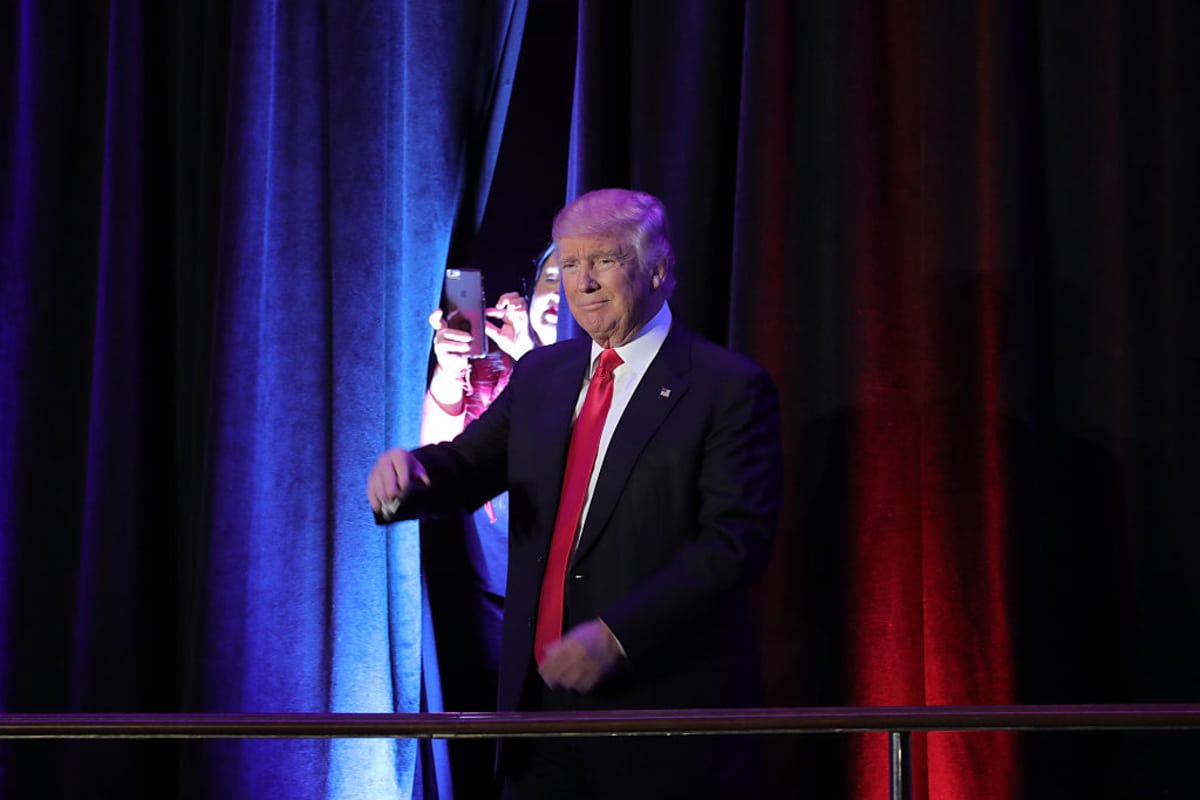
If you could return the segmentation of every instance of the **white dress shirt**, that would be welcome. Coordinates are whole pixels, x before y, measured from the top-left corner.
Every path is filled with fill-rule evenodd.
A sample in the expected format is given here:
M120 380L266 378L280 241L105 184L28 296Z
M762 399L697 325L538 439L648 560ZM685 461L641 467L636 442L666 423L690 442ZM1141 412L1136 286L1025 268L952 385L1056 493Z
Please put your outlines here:
M613 371L613 392L612 401L604 424L575 539L576 545L587 516L596 482L614 431L637 386L664 342L671 324L672 317L668 304L664 302L657 314L647 323L634 339L615 349L624 362ZM575 419L579 414L583 405L590 379L603 348L593 341L591 352L591 366L581 388L575 410Z

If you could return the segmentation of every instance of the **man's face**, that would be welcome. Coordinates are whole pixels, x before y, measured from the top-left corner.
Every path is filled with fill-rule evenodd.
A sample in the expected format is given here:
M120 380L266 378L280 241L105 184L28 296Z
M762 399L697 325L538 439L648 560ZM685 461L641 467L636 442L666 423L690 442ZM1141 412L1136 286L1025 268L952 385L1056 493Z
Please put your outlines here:
M565 237L556 242L563 289L566 293L572 314L580 326L602 347L618 347L631 340L659 309L664 299L662 284L662 266L650 271L639 268L634 247L615 236L586 237Z

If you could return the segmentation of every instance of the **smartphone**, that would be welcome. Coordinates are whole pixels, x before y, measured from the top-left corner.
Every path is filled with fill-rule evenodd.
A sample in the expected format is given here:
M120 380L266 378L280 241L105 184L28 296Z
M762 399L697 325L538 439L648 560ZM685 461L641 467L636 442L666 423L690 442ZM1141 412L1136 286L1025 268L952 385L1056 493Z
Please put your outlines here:
M449 327L470 333L472 338L467 354L468 358L480 358L488 354L488 338L485 332L484 323L486 307L482 273L479 269L465 268L447 268L445 273L442 304L443 318Z

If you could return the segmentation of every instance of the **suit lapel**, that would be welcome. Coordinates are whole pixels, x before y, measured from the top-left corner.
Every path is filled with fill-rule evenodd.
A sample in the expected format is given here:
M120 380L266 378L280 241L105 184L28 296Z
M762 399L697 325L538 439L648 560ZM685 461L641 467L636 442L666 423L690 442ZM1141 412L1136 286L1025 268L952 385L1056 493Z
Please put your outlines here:
M649 441L686 392L689 384L685 377L691 366L689 334L675 321L663 344L633 393L608 446L587 514L585 525L572 559L573 564L588 552L595 543L608 521L638 458Z

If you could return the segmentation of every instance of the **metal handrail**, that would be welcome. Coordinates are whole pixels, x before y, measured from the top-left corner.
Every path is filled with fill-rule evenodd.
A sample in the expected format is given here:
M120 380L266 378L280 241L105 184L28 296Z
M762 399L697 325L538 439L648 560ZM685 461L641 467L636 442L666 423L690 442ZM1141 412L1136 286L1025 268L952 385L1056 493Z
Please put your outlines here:
M1015 730L1200 729L1200 704L1107 705L1052 705L678 709L548 712L326 713L118 713L0 714L0 739L69 738L143 739L162 738L476 738L615 735L710 734L782 734Z
M1153 705L1048 705L788 708L740 709L664 709L570 712L305 713L246 714L0 714L0 739L420 738L484 738L606 735L888 733L889 791L891 800L910 800L912 793L910 761L911 735L915 732L955 731L1108 730L1200 730L1200 704L1157 704Z

